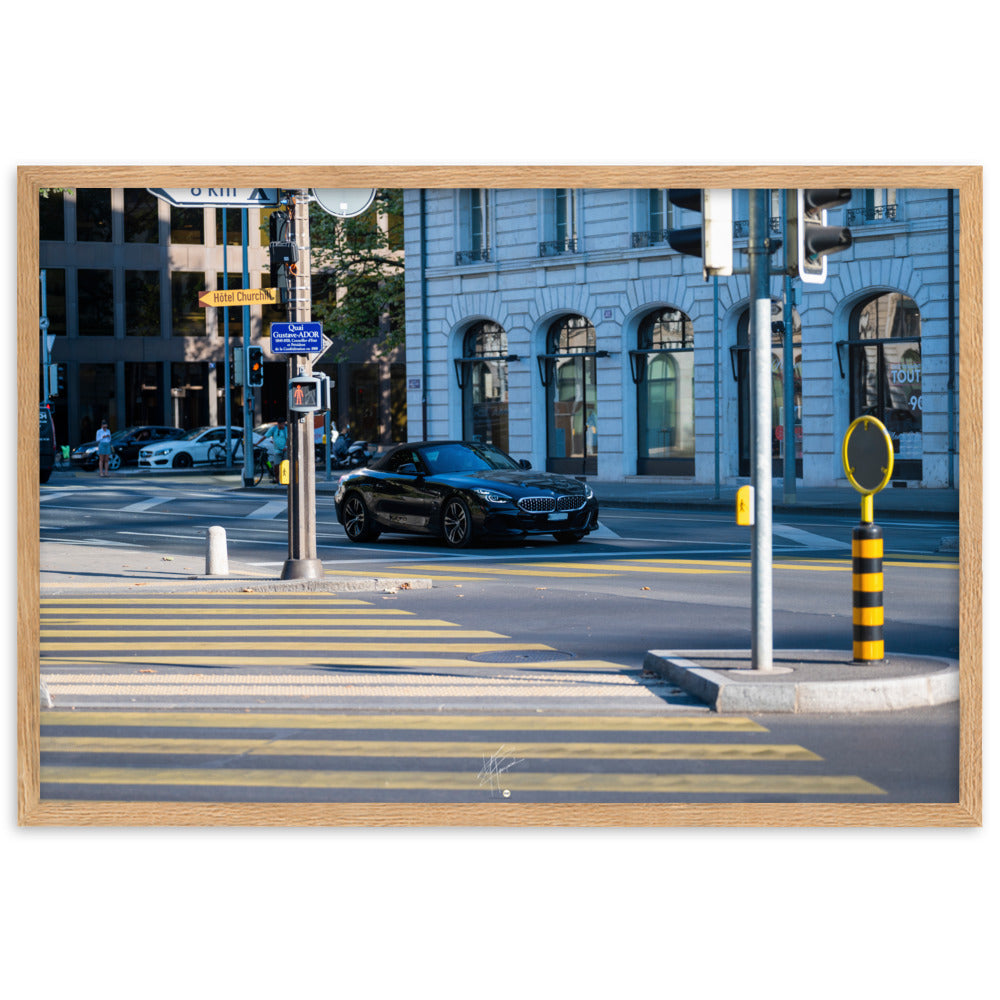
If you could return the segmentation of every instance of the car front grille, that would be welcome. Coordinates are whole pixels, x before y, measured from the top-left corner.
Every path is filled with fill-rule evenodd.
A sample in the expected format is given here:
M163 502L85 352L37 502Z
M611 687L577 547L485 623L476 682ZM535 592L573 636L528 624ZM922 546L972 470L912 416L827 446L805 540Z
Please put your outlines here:
M527 497L521 498L518 502L519 507L527 513L550 513L555 511L564 512L579 510L586 504L586 497L565 495L557 497L543 496Z

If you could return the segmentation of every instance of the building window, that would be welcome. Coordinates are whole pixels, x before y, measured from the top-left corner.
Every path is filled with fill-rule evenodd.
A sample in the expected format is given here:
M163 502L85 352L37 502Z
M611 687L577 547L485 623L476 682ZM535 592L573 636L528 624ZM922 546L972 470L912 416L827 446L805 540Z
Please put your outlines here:
M80 269L77 273L78 297L78 332L80 336L114 336L114 308L113 275L111 270L97 269Z
M542 193L542 239L539 245L539 256L549 256L579 252L578 225L578 192L574 189L552 189Z
M162 391L162 365L158 363L134 363L126 362L124 368L126 397L124 422L129 426L146 425L160 425L164 419Z
M458 265L491 260L491 192L487 189L467 189L459 191L459 248L456 252L455 263Z
M463 413L463 439L491 443L505 452L509 450L508 423L508 357L506 332L497 323L482 321L473 325L466 334L463 343L463 357L457 361L457 371L462 391Z
M171 230L170 235L170 243L175 244L197 245L205 243L204 208L180 208L171 206L170 211Z
M575 474L597 475L597 465L596 330L583 316L563 316L549 327L547 342L548 353L540 358L546 388L547 410L547 471Z
M115 389L115 364L89 364L81 363L78 368L78 437L74 444L93 440L102 421L106 419L112 432L123 429L125 425L120 422Z
M155 337L161 334L160 309L160 271L125 271L125 336Z
M851 420L867 415L874 416L885 425L893 442L894 458L894 478L916 480L922 479L922 409L921 316L915 302L903 293L879 294L856 307L851 316L849 332Z
M144 189L128 189L124 189L124 237L126 243L155 244L159 242L158 199Z
M242 210L238 208L227 208L217 207L215 211L216 245L242 246ZM269 244L269 239L262 238L262 245ZM224 225L222 220L225 220L225 235L223 231Z
M49 321L48 333L59 335L66 335L67 329L66 290L66 270L61 268L44 268L46 279L45 288L45 308Z
M39 196L40 241L65 241L64 196L63 191L51 191Z
M172 332L174 336L204 336L206 332L206 309L199 304L198 298L201 291L205 290L205 275L200 272L173 271L170 276L171 284L172 318Z
M224 336L226 314L228 314L230 336L242 336L243 324L243 306L231 306L216 308L217 327L216 332L219 337ZM228 290L241 289L243 285L242 272L228 274ZM222 290L225 286L225 275L221 273L216 273L216 288Z
M668 191L664 189L645 189L637 192L636 230L632 234L632 248L648 247L663 243L667 240L667 235L670 230L676 228L673 221L674 209L668 198Z
M637 349L631 352L632 377L637 386L637 470L639 474L694 475L694 348L692 320L677 309L665 309L648 315L639 326Z
M81 242L112 242L111 212L111 189L76 189L76 216L77 240Z
M731 349L734 375L738 384L738 475L750 477L753 460L751 439L752 421L750 397L752 376L749 339L750 313L748 309L740 316L737 327L737 345ZM784 303L776 301L772 303L771 360L772 382L772 473L776 478L783 475L786 442L784 404ZM795 443L796 477L802 476L802 434L801 421L802 399L801 348L801 323L797 310L793 310L793 406L792 437Z

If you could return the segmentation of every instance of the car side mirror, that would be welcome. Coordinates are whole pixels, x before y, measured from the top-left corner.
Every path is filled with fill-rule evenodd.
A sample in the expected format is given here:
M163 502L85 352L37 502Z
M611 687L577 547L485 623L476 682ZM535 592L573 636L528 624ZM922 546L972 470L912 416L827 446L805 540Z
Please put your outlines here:
M518 461L518 465L521 469L526 470L531 470L532 466L530 461L526 459L522 459Z
M418 469L414 463L402 463L396 471L401 474L416 476L419 475Z

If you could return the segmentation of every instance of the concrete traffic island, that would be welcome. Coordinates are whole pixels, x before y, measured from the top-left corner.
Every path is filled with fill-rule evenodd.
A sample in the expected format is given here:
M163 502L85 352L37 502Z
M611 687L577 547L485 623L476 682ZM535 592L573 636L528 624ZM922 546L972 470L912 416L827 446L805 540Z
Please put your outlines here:
M750 650L654 650L646 653L644 670L667 679L720 713L851 713L887 711L930 706L959 700L958 661L948 659L888 653L880 663L854 663L851 651L809 650L785 650L773 652L771 671L753 670Z

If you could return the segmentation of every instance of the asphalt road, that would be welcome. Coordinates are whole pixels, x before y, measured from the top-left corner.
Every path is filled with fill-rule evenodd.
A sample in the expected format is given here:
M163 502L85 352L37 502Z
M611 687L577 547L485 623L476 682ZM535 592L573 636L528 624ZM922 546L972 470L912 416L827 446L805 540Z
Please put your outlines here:
M434 587L355 597L168 596L100 595L87 586L88 553L109 551L203 565L206 527L225 525L231 561L272 580L287 553L283 491L238 491L204 484L123 480L99 485L85 481L42 489L42 540L55 542L69 564L67 596L43 601L42 657L56 707L43 713L43 797L84 800L390 802L939 802L957 799L957 706L860 716L758 717L720 722L738 728L717 734L718 715L661 679L642 676L642 659L649 648L746 648L749 643L749 538L722 513L604 509L601 531L575 546L542 539L517 547L491 546L455 553L433 540L387 536L366 547L350 545L322 497L316 531L327 574L429 577ZM850 643L850 518L802 513L775 522L775 647L838 648ZM958 645L956 560L941 544L957 528L939 520L897 519L886 527L887 648L955 657Z

